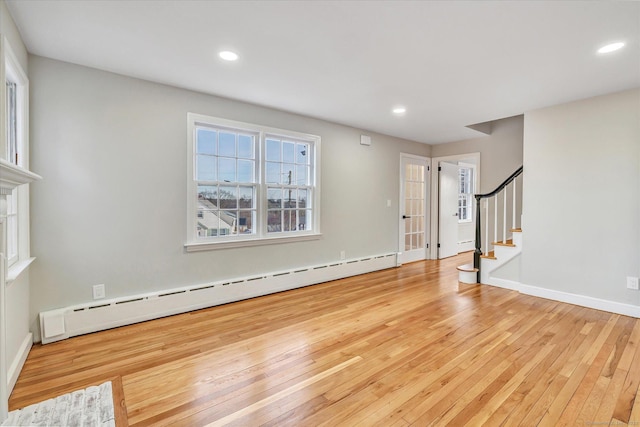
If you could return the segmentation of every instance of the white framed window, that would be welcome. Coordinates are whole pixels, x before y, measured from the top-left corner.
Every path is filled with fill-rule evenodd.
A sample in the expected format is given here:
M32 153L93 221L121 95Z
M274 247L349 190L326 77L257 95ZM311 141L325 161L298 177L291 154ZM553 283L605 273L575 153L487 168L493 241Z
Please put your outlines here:
M3 44L5 72L5 121L6 125L5 148L5 157L7 161L28 170L28 91L29 83L27 77L5 38ZM29 223L28 186L23 186L13 190L11 195L7 196L7 257L10 277L14 276L11 267L16 266L19 261L26 261L29 257Z
M473 219L473 206L475 187L475 166L461 163L459 165L459 183L458 206L458 222L471 222Z
M320 189L319 180L320 137L312 135L189 113L188 118L188 202L187 241L185 245L188 251L215 249L232 246L247 246L319 238Z
M313 229L312 222L314 206L310 203L314 190L312 183L312 143L304 140L272 135L266 135L266 161L267 209L267 233L303 232Z

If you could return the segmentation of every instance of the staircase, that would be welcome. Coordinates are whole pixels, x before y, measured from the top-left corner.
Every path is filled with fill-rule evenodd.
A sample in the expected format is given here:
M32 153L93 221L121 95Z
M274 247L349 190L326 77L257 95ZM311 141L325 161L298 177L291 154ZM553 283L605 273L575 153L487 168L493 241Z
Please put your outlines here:
M487 284L514 289L520 276L520 255L522 251L522 228L518 223L520 219L522 210L522 180L518 179L523 171L522 165L491 193L475 195L476 203L476 246L473 265L469 264L458 267L459 275L459 281L463 283L478 283Z

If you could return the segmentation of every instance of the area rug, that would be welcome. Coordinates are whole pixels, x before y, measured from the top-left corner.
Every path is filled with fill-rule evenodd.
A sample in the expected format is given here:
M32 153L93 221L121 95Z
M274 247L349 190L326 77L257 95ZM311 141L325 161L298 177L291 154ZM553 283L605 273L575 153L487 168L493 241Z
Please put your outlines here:
M3 422L1 426L64 426L73 427L78 426L115 427L115 419L112 386L110 381L103 384L65 394L9 413L8 419Z

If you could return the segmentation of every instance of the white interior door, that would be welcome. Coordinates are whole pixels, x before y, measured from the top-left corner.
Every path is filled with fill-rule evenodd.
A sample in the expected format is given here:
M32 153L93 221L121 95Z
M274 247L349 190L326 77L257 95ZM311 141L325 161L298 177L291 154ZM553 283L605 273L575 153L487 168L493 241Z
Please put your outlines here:
M429 172L428 159L416 156L401 155L400 197L399 250L399 263L406 263L426 259L426 250L428 246L427 231L428 212L427 207L427 193Z
M439 184L438 189L439 193L438 226L438 259L458 255L458 192L459 178L458 165L449 163L439 162L438 174Z

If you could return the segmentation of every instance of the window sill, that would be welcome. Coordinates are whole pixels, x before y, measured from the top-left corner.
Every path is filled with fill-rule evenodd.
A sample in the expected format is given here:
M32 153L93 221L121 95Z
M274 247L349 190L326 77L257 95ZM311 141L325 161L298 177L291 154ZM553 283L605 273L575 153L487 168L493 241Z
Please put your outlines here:
M250 239L234 241L214 242L198 242L186 243L184 246L187 252L194 252L245 247L250 247L267 245L296 242L318 240L322 238L322 234L316 233L318 234L312 234L297 236L275 237L256 239Z
M17 262L8 268L8 272L6 280L6 284L7 286L17 279L22 272L24 272L35 259L36 258L33 257Z

